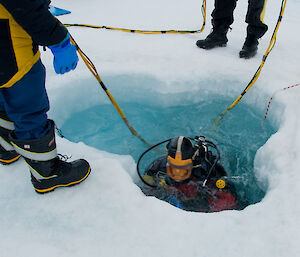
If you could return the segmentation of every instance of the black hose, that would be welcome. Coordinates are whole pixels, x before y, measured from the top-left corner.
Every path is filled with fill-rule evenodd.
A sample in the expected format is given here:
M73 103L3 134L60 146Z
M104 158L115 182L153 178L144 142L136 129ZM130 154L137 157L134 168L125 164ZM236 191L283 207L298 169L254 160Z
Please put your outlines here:
M158 146L171 140L172 138L165 140L152 146L142 153L142 154L139 158L137 164L137 171L138 175L142 182L148 186L153 187L151 188L156 188L157 186L158 185L153 185L148 183L148 182L144 180L143 176L140 174L139 165L141 160L145 154L154 148Z
M212 142L208 140L205 139L205 141L201 141L202 143L206 143L204 144L213 148L217 151L217 155L213 164L209 161L207 157L207 152L205 155L205 159L211 167L210 168L208 174L205 179L203 185L205 185L205 182L209 177L211 173L215 167L217 163L220 159L220 154L219 150L216 145ZM144 184L148 186L153 188L157 188L158 187L157 185L153 185L149 183L146 181L145 180L141 174L139 168L140 162L144 155L150 151L154 148L164 143L168 142L173 138L169 138L169 139L163 141L156 144L152 146L142 153L137 162L137 172L139 177ZM194 141L199 142L193 138L189 138Z
M204 141L206 142L208 146L210 146L216 150L217 151L217 155L213 164L212 165L210 161L209 161L207 157L207 153L205 154L205 158L206 160L210 165L211 166L209 171L203 183L203 186L205 186L205 184L215 167L217 163L220 159L220 154L219 150L216 146L215 144L210 141Z

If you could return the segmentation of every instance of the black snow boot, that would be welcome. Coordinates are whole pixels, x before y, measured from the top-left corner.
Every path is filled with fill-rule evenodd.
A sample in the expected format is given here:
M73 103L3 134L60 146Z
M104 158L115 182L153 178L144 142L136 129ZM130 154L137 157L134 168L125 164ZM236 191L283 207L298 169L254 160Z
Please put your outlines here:
M226 46L228 41L227 36L227 34L229 27L228 21L220 20L216 20L218 21L212 21L213 27L213 29L211 33L203 40L198 40L196 43L196 45L200 48L207 49L211 49L217 47L224 47Z
M13 133L9 136L16 151L23 156L30 169L31 175L31 181L37 193L47 193L59 187L68 187L79 183L86 179L89 174L91 169L89 163L83 159L76 160L68 163L64 158L57 154L54 129L54 122L50 120L51 124L51 128L47 135L40 139L26 140L20 140L16 139Z
M6 112L0 111L0 163L4 165L7 165L12 163L16 161L20 158L21 155L16 152L10 142L9 135L14 129L14 123L10 121L5 113Z
M251 35L248 34L245 41L241 51L239 53L240 58L248 59L255 56L257 52L258 46L258 40L255 36Z

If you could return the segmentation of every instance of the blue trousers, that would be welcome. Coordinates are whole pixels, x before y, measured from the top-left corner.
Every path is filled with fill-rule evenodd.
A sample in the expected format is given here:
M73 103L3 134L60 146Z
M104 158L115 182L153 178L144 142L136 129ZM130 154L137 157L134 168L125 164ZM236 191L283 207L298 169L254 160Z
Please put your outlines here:
M47 112L49 109L49 102L45 86L45 68L40 59L23 78L9 88L0 88L0 111L4 111L10 120L14 122L15 128L14 132L17 138L23 140L38 139L46 135L50 128L50 125L47 119Z

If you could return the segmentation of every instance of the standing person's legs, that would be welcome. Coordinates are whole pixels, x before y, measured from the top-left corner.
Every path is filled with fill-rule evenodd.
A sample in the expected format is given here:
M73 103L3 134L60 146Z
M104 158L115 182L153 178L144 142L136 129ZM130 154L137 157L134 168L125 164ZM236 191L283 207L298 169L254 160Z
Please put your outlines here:
M0 107L5 108L1 111L7 115L14 127L11 127L9 134L9 143L18 154L23 156L30 169L31 175L31 180L36 192L43 193L51 191L58 187L65 187L80 183L90 174L90 164L85 160L81 159L69 163L59 158L56 150L55 133L55 126L53 121L47 119L47 112L49 109L49 102L45 86L45 68L39 60L26 75L19 81L9 88L1 89L1 102Z
M14 130L15 136L19 139L34 139L43 137L50 129L50 125L47 119L47 112L49 109L49 102L45 86L45 69L41 61L38 61L26 75L19 81L10 87L1 89L2 106L2 111L5 111L7 116L14 124Z
M227 37L227 33L230 25L232 24L234 20L233 16L233 12L236 6L236 0L215 0L215 7L211 15L212 17L212 23L213 29L211 33L203 40L198 40L196 43L197 46L204 49L211 49L217 47L221 47L226 46L228 41Z
M45 69L40 60L38 61L26 75L19 81L9 88L1 88L0 91L0 162L3 164L9 164L19 159L20 155L14 151L9 138L9 134L14 131L17 138L22 139L31 139L43 137L50 130L50 125L47 120L47 115L46 113L49 109L49 103L45 87Z
M3 106L4 102L3 97L2 99L1 89L0 91L0 163L4 165L7 165L12 163L16 161L20 158L20 154L16 153L14 149L10 142L9 135L14 129L14 124L7 116Z
M248 0L248 9L246 17L246 23L248 23L247 30L247 35L242 49L239 54L241 58L250 58L256 55L259 43L258 40L260 38L265 34L268 29L267 25L263 23L264 14L265 12L265 8L267 0Z
M247 34L255 36L258 39L262 37L266 32L268 30L268 26L263 22L267 0L248 0L248 9L245 22L248 23L247 30Z
M236 6L236 4L237 0L215 0L215 7L211 15L212 17L212 23L224 23L229 26L233 23L234 19L233 13Z
M9 119L13 121L15 126L14 133L18 139L33 139L42 137L50 130L50 126L47 120L47 111L49 111L49 102L45 86L45 67L39 60L22 79L9 88L3 88L1 93L4 100L4 109Z

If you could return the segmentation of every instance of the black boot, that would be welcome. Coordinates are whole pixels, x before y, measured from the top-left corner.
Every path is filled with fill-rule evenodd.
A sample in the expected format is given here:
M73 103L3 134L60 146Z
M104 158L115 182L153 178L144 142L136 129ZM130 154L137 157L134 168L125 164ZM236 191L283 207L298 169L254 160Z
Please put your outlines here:
M248 34L245 41L241 51L239 53L240 58L248 59L255 56L257 52L258 46L258 40L255 36Z
M6 114L2 111L0 111L0 163L4 165L7 165L12 163L16 161L20 158L21 155L16 152L10 142L9 135L14 129L14 124L8 118Z
M86 160L80 159L69 163L58 156L56 149L54 126L54 122L50 120L51 124L51 128L47 135L40 139L26 140L17 140L12 132L10 137L15 150L25 158L25 160L29 167L31 174L31 181L37 193L46 193L52 191L58 187L65 187L74 185L79 183L86 179L90 172L90 165Z
M196 43L197 46L204 49L211 49L217 47L224 47L226 46L228 41L227 36L226 37L229 27L228 21L220 20L216 20L218 21L212 21L213 27L213 29L211 33L203 40L198 40Z

